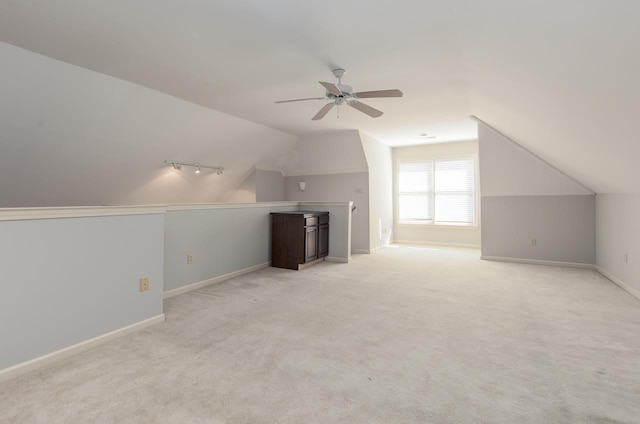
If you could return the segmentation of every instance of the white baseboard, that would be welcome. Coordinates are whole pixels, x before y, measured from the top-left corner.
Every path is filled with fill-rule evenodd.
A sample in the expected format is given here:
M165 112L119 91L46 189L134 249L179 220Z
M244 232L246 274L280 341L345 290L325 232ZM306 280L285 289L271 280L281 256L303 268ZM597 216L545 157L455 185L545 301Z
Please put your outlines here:
M270 267L270 262L266 262L261 264L249 267L236 271L235 271L205 280L174 289L163 292L163 298L165 299L185 293L216 283L224 281L229 279L265 268Z
M31 360L13 366L0 371L0 382L2 382L31 372L85 351L92 349L109 341L140 330L155 324L165 321L165 315L161 314L139 322L76 344L53 352Z
M371 253L374 253L384 248L390 246L388 245L380 245L382 246L373 247L375 248L371 249Z
M366 249L352 249L352 253L359 254L370 254L371 252L370 250Z
M421 241L409 240L392 240L391 244L426 245L440 246L451 247L476 248L480 248L480 245L472 244L455 243L441 242Z
M325 256L325 260L331 262L335 262L348 263L349 261L349 259L337 257L331 257L327 256L326 258Z
M638 299L640 299L640 291L639 291L616 277L609 272L599 266L595 265L595 270L627 292Z
M576 268L587 269L595 269L595 265L591 264L577 263L556 261L542 260L519 258L507 257L485 256L481 256L480 259L483 260L518 263L539 265L556 266Z

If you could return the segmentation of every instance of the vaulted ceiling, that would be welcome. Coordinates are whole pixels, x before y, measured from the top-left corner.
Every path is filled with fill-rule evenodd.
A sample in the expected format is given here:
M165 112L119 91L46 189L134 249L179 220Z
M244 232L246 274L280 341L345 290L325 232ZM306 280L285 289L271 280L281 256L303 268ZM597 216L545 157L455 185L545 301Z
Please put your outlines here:
M185 100L296 135L302 135L357 128L393 146L424 143L419 133L436 135L435 142L476 138L475 123L467 117L474 114L597 192L638 192L640 147L635 122L640 106L640 2L629 0L565 0L557 2L492 0L339 1L253 0L240 1L182 0L153 0L88 2L84 0L3 0L0 4L0 41L160 91ZM365 102L386 112L377 120L342 106L339 119L334 112L321 121L310 120L324 102L274 104L276 100L324 95L318 81L334 81L330 71L338 66L348 70L344 82L361 91L399 87L405 94L404 98L372 99Z

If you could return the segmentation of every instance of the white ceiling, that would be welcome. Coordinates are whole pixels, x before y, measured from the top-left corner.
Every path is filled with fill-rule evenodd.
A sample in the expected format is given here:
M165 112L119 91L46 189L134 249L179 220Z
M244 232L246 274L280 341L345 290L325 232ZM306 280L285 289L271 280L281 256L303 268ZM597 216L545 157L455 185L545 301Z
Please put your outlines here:
M423 143L419 133L437 134L436 142L476 138L476 127L467 116L476 115L598 192L639 192L634 181L640 180L640 169L635 163L640 151L635 123L640 106L640 24L640 3L635 0L564 0L555 2L535 0L370 1L228 0L119 0L94 2L83 0L3 0L0 4L0 40L51 57L143 85L183 99L297 135L356 128L394 146ZM323 102L273 104L276 100L323 95L319 80L332 81L331 68L346 67L345 82L359 91L393 88L404 90L404 98L375 99L365 102L386 112L381 118L373 119L344 106L339 119L331 112L323 121L310 121Z
M0 40L74 64L133 82L209 107L297 135L340 129L360 129L390 144L420 144L419 133L438 134L438 141L475 138L475 125L466 118L470 114L465 74L458 48L452 6L442 1L395 1L392 8L388 2L271 0L225 1L197 0L154 0L89 2L82 0L18 0L0 2ZM343 81L359 91L398 88L405 92L404 98L374 99L365 102L386 112L381 118L373 119L348 107L341 108L339 120L333 112L322 121L311 121L311 117L325 104L321 101L274 105L275 100L322 96L325 90L316 81L335 81L330 69L337 67L348 69Z

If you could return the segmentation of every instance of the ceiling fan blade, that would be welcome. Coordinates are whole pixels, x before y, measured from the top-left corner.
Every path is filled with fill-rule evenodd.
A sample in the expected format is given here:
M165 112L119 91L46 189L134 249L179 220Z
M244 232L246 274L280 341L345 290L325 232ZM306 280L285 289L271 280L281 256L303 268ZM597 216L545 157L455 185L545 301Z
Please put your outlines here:
M327 104L311 119L314 120L319 120L323 118L335 105L335 104L336 103L332 102Z
M330 92L336 95L339 95L343 93L341 91L336 84L327 82L319 81L319 83L323 86Z
M373 91L357 92L353 94L355 98L376 98L399 97L403 97L403 92L397 89L391 89L389 90L381 90Z
M381 111L376 109L365 104L355 100L352 100L347 102L348 105L374 118L380 117L384 113Z
M324 100L327 98L325 97L315 97L313 98L307 98L288 100L277 101L274 103L285 103L302 101L315 100Z

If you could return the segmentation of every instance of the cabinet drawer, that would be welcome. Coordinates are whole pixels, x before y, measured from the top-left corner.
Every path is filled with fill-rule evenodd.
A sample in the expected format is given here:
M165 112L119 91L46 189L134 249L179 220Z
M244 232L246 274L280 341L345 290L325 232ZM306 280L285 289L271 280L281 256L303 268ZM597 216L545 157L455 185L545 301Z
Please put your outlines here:
M319 224L328 224L329 222L329 215L327 214L323 215L320 215L319 218Z
M305 222L305 226L313 226L318 225L318 217L309 217L311 218L306 218Z

